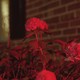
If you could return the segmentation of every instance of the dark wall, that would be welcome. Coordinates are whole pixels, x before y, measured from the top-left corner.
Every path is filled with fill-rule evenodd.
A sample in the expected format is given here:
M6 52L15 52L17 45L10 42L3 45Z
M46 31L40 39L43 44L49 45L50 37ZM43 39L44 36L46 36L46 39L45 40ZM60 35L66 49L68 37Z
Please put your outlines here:
M46 38L44 38L48 40L52 39L50 40L54 39L53 40L57 39L61 39L65 41L70 41L77 37L80 37L80 0L26 0L26 17L27 19L31 17L37 17L44 20L48 23L49 28L49 32L53 33L51 34L53 35L50 35ZM45 35L44 37L46 37Z
M10 37L13 41L13 38L15 40L16 39L20 39L24 37L25 35L25 0L10 0Z

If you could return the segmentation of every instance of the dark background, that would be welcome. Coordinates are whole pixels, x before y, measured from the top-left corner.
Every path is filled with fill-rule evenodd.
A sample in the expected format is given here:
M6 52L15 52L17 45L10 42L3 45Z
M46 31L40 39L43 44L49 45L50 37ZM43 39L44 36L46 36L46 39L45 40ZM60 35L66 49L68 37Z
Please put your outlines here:
M10 38L13 40L20 39L24 38L25 34L25 0L10 0Z

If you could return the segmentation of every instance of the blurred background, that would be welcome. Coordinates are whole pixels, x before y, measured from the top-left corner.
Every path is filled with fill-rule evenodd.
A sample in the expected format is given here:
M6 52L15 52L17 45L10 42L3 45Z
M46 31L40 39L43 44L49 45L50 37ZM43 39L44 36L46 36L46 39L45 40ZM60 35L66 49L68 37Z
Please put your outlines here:
M74 39L75 37L79 37L80 33L80 0L0 0L0 41L4 41L8 40L9 36L11 40L19 40L23 38L24 38L25 34L26 34L25 27L25 21L29 18L33 17L37 17L41 19L46 21L48 23L49 27L49 32L51 32L51 35L46 37L44 34L44 36L47 40L50 39L61 39L67 41Z

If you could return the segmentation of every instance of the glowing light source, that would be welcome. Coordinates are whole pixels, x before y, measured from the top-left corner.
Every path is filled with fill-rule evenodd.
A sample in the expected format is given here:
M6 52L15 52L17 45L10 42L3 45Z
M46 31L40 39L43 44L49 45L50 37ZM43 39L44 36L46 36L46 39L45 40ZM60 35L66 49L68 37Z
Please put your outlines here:
M2 40L2 41L6 41L8 38L9 26L9 0L1 0L1 6L0 4L1 12L1 16L0 14L1 19L1 23L0 28L1 28L0 32L0 36Z

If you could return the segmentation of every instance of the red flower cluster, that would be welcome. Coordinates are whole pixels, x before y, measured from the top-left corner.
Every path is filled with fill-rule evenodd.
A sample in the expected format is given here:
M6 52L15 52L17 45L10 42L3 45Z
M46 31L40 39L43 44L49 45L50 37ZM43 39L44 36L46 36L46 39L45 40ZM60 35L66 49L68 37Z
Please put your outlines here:
M48 26L45 21L41 20L38 18L32 18L28 19L25 25L25 27L27 31L31 31L34 30L39 29L43 30L48 29Z

